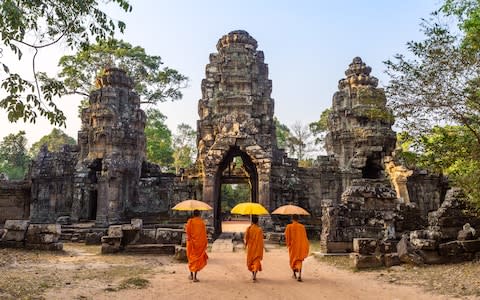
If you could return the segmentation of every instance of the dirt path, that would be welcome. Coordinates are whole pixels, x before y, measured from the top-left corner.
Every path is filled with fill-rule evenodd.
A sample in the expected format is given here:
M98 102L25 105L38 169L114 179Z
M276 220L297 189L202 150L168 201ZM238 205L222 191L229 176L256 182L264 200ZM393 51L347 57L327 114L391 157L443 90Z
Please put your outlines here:
M371 274L361 273L353 273L345 270L341 270L320 262L312 257L307 258L304 264L303 282L296 282L291 277L291 272L288 266L288 255L285 248L268 250L263 261L263 271L258 274L258 283L253 283L245 265L245 255L242 251L233 253L209 253L210 258L207 267L199 273L200 283L193 283L187 279L187 265L178 263L171 263L164 266L154 268L154 274L143 276L150 281L150 285L143 289L126 289L108 293L103 286L90 282L88 286L71 286L51 291L46 295L46 299L140 299L144 300L155 299L262 299L383 299L452 299L450 297L427 294L419 288L384 283L374 279Z

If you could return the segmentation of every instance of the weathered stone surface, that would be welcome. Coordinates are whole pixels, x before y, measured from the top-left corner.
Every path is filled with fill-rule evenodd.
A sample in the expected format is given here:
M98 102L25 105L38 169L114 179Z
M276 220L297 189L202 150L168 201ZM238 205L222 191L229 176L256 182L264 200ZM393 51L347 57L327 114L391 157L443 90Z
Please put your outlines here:
M383 266L383 264L381 258L377 256L373 255L363 255L356 253L351 253L350 256L352 262L352 266L358 269L369 268L377 268Z
M3 248L24 248L25 246L25 245L24 241L11 241L3 240L1 241L0 242L0 247Z
M180 245L182 241L182 236L183 230L178 229L162 228L157 228L156 231L156 240L158 244L176 244Z
M128 253L154 254L174 255L175 253L175 245L155 244L143 244L141 245L127 245L124 250Z
M30 222L29 220L6 220L5 222L4 229L16 231L26 231Z
M143 229L140 233L140 238L138 242L141 244L153 244L157 242L156 237L156 229Z
M376 252L378 245L378 241L377 239L365 238L354 238L353 241L353 251L359 254L364 255L374 255Z
M473 253L480 252L480 239L476 239L478 240L470 240L462 241L458 241L458 244L462 246L466 253L467 252Z
M424 250L419 250L419 255L422 257L425 264L442 264L448 262L448 260L445 256L441 256L438 251Z
M123 237L123 233L122 228L123 225L111 225L113 226L109 226L108 231L108 237L117 238L121 238Z
M458 256L464 253L466 251L458 241L453 241L451 242L443 243L439 245L439 251L440 255L445 256Z
M177 261L183 262L187 262L188 260L186 252L186 247L178 246L179 245L175 246L175 256L174 256Z
M398 255L398 253L387 253L382 256L383 263L385 267L390 267L394 266L402 264L401 263L401 261Z
M101 239L102 246L101 249L101 253L103 254L116 253L120 251L121 249L121 239L123 238L119 237L103 236Z
M139 230L141 230L143 226L143 220L141 219L135 218L137 219L133 219L132 218L131 223L134 229Z
M25 240L26 231L19 231L11 230L7 230L5 234L3 236L2 241L14 241L21 242Z
M378 246L379 250L380 253L385 254L392 253L396 253L397 249L396 247L398 242L390 240L386 240L384 241L380 241Z
M57 218L56 223L63 225L68 225L72 224L70 216L61 216Z
M469 223L468 223L463 226L463 229L458 232L457 240L464 241L468 240L472 240L476 238L476 231L475 229L471 227Z
M408 240L406 236L403 236L401 240L398 242L397 247L397 252L400 260L405 263L413 264L418 265L422 265L424 262L422 257L417 250L414 249Z
M25 245L26 250L27 249L34 250L56 251L62 251L63 249L63 243L58 242L50 243L28 243L28 241Z
M101 244L101 239L104 235L104 233L102 232L87 232L85 236L85 244L88 245L97 245Z
M0 224L3 224L6 220L13 219L28 219L30 215L30 194L31 184L29 180L7 180L7 178L0 178Z

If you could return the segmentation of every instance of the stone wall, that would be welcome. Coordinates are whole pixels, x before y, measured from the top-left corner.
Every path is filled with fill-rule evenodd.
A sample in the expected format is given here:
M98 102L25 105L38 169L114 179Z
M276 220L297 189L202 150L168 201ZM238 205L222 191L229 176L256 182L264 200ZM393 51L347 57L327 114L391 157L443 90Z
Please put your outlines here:
M73 182L75 167L78 157L79 146L66 145L58 152L50 152L45 144L41 149L39 153L32 163L31 170L31 180L32 184L31 195L31 221L35 223L55 223L57 218L61 216L70 216L73 202Z
M28 219L30 215L30 190L31 186L29 181L25 180L20 181L6 180L0 180L0 224L2 224L8 219Z

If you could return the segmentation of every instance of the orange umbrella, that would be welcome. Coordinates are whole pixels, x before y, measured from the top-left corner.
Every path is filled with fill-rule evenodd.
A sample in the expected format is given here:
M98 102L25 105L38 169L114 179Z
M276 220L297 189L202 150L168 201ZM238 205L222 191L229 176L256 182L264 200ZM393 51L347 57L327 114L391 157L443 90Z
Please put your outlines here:
M186 211L201 210L210 210L214 209L211 206L204 202L197 200L192 199L188 199L180 202L173 207L172 210Z
M272 214L289 215L295 215L293 214L300 215L310 215L310 213L301 207L294 205L288 204L290 205L284 205L279 207L272 212Z

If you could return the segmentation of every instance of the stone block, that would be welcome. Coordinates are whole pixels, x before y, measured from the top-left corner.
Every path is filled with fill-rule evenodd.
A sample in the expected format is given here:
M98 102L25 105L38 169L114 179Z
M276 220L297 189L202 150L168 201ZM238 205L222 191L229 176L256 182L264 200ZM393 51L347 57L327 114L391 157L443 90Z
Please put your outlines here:
M353 251L362 255L371 255L375 254L378 245L378 241L377 239L367 238L354 238L353 241Z
M27 235L35 235L43 233L49 233L59 235L61 234L61 225L59 224L54 223L52 224L30 224L28 227L27 231Z
M140 230L142 229L143 225L143 220L139 218L134 218L136 219L131 219L131 224L135 229Z
M396 248L397 242L395 241L380 241L378 245L378 246L380 253L386 254L389 253L396 253Z
M44 244L36 243L28 243L28 241L25 245L25 248L31 250L36 250L55 251L62 251L63 249L63 243L48 243Z
M182 238L183 230L179 229L161 228L157 228L156 235L156 240L158 244L176 244L180 245L182 242Z
M102 243L101 249L101 253L103 254L107 254L116 253L120 251L120 247L119 246L117 247L114 245L109 244L105 243Z
M352 253L351 252L350 257L352 264L352 266L358 269L371 268L377 268L383 266L383 264L381 258L377 256L373 255L364 255L356 253Z
M102 232L88 232L90 233L86 233L85 240L85 244L88 245L97 245L101 244L101 238L103 237L104 233Z
M186 247L178 246L179 245L175 246L175 256L174 256L177 261L185 262L189 261L188 260L186 252Z
M142 229L140 232L140 238L138 242L138 243L145 244L152 244L156 243L156 229Z
M102 244L117 245L119 248L121 244L121 237L103 236L101 239Z
M464 253L465 251L461 244L457 241L452 241L450 242L444 243L439 245L439 251L440 255L445 256L458 256Z
M70 216L61 216L57 218L56 223L64 225L68 225L72 224Z
M26 231L23 231L7 230L2 239L2 241L12 241L21 242L25 240Z
M113 226L109 226L108 231L108 236L111 237L115 238L119 238L123 237L122 225L111 225ZM103 238L102 239L103 241Z
M0 241L0 248L24 248L25 245L23 241Z
M420 250L436 250L439 244L437 240L428 239L412 238L414 239L411 238L410 242L413 247Z
M174 255L175 253L175 245L153 244L143 244L141 245L127 245L125 248L125 252L129 253L150 254L157 254Z
M6 220L5 222L4 229L18 231L26 231L30 223L30 221L28 220Z
M441 232L436 230L432 230L428 229L429 230L417 230L410 232L410 239L420 239L435 240L439 241L442 237Z
M473 253L480 252L480 239L478 239L476 240L458 241L458 243L462 246L465 251L466 252Z
M399 265L401 264L400 257L399 259L398 253L387 253L383 255L383 264L387 267L389 267Z
M420 250L419 253L422 257L424 261L425 264L443 264L447 262L449 262L448 261L445 256L443 256L439 255L438 251L432 251L424 250Z
M123 245L136 244L140 239L140 230L136 229L133 228L133 226L128 230L123 230L123 234L122 243Z
M41 234L40 237L41 243L45 244L54 243L58 242L58 235L50 234Z

